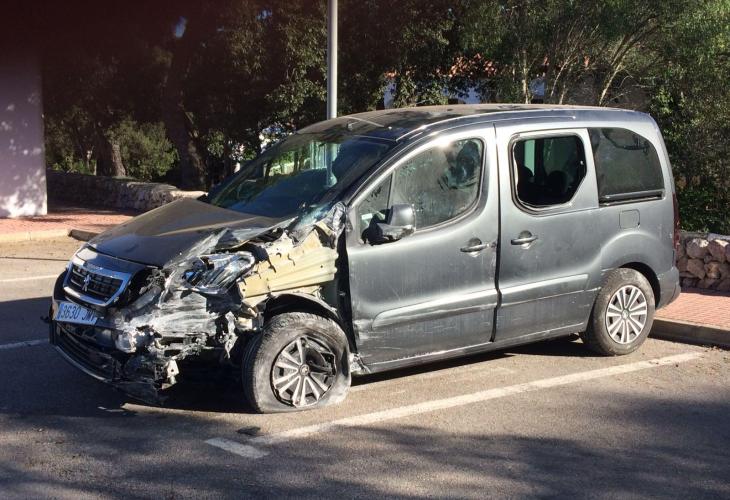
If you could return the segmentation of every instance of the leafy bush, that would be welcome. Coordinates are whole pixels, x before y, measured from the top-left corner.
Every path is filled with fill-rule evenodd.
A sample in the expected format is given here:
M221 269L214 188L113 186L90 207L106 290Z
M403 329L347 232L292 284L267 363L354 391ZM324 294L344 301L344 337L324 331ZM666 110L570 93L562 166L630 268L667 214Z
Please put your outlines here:
M110 142L119 144L123 163L126 171L127 176L144 181L150 181L157 180L172 168L177 158L177 154L171 142L167 139L163 123L139 123L130 119L124 119L109 130L108 135Z
M703 232L712 232L720 234L730 234L730 218L727 213L728 207L727 202L723 196L718 196L718 191L711 186L701 185L677 189L677 193L679 205L681 226L684 230Z
M660 47L668 64L654 66L655 73L650 81L651 99L648 107L662 130L672 164L676 181L682 227L688 230L730 234L730 144L726 139L730 133L730 95L723 83L730 79L730 59L727 54L730 43L730 2L698 2L694 9L690 9L673 25L664 27L667 42Z
M95 172L96 164L95 159L91 159L90 150L85 157L81 157L78 151L79 147L75 147L74 138L70 132L68 126L56 120L47 118L45 124L45 153L47 165L54 170L90 174Z

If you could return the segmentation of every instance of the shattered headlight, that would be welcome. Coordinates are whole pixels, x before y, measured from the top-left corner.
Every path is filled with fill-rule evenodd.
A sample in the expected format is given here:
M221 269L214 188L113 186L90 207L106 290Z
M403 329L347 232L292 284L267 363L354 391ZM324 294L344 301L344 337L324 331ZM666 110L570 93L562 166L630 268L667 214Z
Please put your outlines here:
M207 255L194 258L180 265L183 269L181 279L182 285L187 288L200 293L214 295L226 293L231 284L238 278L250 270L256 262L254 256L248 252L240 252L236 253L228 253Z
M139 348L148 345L152 340L152 336L147 332L138 330L129 332L123 331L114 331L112 335L116 348L121 351L127 353L133 353Z

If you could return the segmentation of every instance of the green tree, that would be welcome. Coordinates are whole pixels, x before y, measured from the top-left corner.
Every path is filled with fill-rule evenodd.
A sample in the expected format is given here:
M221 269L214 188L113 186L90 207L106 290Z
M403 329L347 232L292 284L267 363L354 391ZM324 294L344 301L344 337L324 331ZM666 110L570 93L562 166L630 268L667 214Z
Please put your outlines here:
M375 108L382 100L386 83L395 80L395 102L397 106L403 106L444 103L443 90L449 83L449 70L455 59L457 46L451 40L457 14L454 9L459 7L457 3L445 0L406 0L396 3L379 0L349 0L340 3L340 74L341 108L343 112L357 112Z
M394 82L397 106L445 103L444 89L457 94L478 86L486 101L529 102L533 96L530 83L545 70L546 102L621 106L648 110L656 117L664 133L678 182L682 214L687 228L730 232L726 208L728 204L727 137L730 109L728 93L729 0L418 0L340 0L339 107L341 113L361 112L381 105L385 85ZM211 184L232 171L234 163L257 154L264 143L325 117L325 0L218 0L161 2L152 10L139 0L121 4L75 3L51 4L36 28L44 56L44 99L48 163L59 169L154 178L169 168L165 177L185 188ZM171 160L169 143L174 147L176 160Z
M618 101L627 91L636 87L640 78L655 61L646 53L660 43L664 34L660 28L671 24L693 5L685 0L667 0L660 2L649 0L486 0L466 1L459 17L459 42L468 58L479 55L495 62L497 69L496 75L475 75L476 79L485 80L498 100L531 102L530 82L545 72L546 87L545 100L553 103L576 102L582 104L607 105Z
M164 125L160 122L154 123L139 123L129 119L124 119L108 131L110 143L118 146L120 159L124 166L124 172L127 176L144 181L152 181L160 179L173 165L178 155L167 137Z
M730 168L728 161L730 150L727 139L730 134L730 96L726 82L730 81L730 1L701 2L699 8L686 12L675 24L663 26L663 44L657 48L661 56L662 64L654 66L652 73L648 75L651 113L656 117L663 132L677 181L682 223L686 229L730 234Z

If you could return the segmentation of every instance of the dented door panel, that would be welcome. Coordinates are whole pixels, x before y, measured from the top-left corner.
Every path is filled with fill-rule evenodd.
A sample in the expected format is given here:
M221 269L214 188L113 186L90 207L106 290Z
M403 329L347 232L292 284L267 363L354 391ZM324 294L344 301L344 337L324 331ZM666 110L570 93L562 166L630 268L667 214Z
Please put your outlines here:
M378 364L471 346L486 344L492 340L494 312L498 299L494 281L497 255L496 244L498 235L497 192L493 130L490 126L487 130L462 130L437 139L442 142L464 138L480 138L485 144L485 160L479 196L473 208L458 218L423 231L419 231L398 241L375 245L363 242L357 228L355 212L359 199L364 199L367 190L355 199L349 212L347 243L352 320L361 359L366 366L376 369ZM373 187L405 161L434 144L432 140L420 145L371 181ZM482 249L472 252L462 251L480 242Z

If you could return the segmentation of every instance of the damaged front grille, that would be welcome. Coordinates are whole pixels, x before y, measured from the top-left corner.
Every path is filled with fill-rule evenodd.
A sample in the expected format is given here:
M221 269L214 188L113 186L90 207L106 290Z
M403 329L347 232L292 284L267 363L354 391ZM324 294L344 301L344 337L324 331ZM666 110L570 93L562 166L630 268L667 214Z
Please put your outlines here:
M82 368L88 373L98 378L109 380L113 379L116 373L116 362L113 357L86 343L69 330L58 324L55 328L54 343L74 362Z
M64 284L64 289L67 294L91 304L104 307L109 305L116 300L123 291L131 276L126 273L117 272L93 266L75 258L69 264Z

